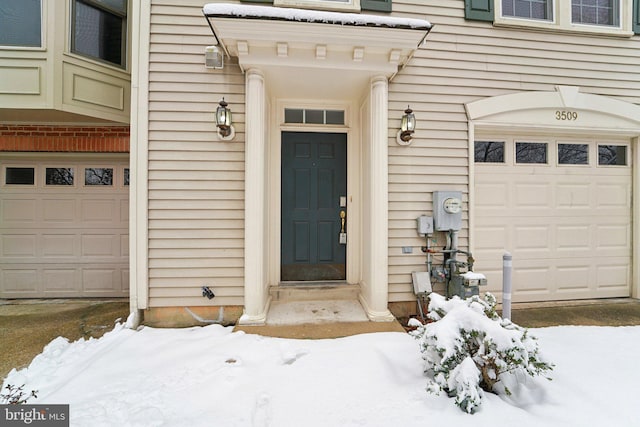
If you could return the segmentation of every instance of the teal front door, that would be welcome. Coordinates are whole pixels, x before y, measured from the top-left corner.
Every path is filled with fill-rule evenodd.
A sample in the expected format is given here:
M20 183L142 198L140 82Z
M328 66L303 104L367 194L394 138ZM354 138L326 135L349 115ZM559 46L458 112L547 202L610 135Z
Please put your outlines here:
M343 228L342 214L346 225L346 133L282 132L281 205L281 281L309 281L346 280L346 234L341 242L340 236Z

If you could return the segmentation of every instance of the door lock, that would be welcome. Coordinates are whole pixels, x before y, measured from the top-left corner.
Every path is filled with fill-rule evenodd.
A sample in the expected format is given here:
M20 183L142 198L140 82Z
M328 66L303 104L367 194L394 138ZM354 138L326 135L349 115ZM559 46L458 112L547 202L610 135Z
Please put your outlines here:
M346 244L347 242L347 235L345 231L345 228L346 212L343 210L340 211L341 225L341 229L339 237L339 243L342 244Z

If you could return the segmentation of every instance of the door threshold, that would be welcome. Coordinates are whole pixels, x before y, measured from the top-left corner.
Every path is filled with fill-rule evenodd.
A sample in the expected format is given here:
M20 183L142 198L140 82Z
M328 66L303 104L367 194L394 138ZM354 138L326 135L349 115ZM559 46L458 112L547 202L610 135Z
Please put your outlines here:
M285 281L279 282L278 286L285 287L311 286L316 287L324 287L347 286L350 284L345 280L334 280L328 281L324 280L322 281Z

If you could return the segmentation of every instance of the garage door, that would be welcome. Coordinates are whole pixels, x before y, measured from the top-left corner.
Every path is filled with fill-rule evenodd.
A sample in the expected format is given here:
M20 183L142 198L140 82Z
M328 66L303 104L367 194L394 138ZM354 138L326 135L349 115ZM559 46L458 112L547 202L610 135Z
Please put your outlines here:
M58 157L50 160L15 159L10 161L0 161L2 169L0 201L0 298L79 297L128 297L128 193L129 177L128 160L122 158L109 160L100 157L69 161Z
M535 301L619 297L629 297L631 278L631 148L627 141L600 141L592 140L515 138L488 138L475 141L475 243L476 271L487 273L490 291L500 296L502 281L502 255L506 250L513 255L513 301Z

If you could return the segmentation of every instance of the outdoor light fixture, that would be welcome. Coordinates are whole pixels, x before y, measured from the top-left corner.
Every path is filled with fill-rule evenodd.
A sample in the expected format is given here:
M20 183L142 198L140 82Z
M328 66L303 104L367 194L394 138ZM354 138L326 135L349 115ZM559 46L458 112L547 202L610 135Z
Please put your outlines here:
M205 67L212 69L224 69L224 56L221 50L216 46L207 46L205 49Z
M412 139L412 135L415 130L415 123L416 125L415 117L412 110L408 106L403 115L401 122L401 127L397 134L397 143L400 145L409 145Z
M216 110L216 122L218 130L217 132L220 139L225 140L230 140L234 138L235 134L235 130L232 124L232 117L231 110L227 107L228 105L223 96Z

